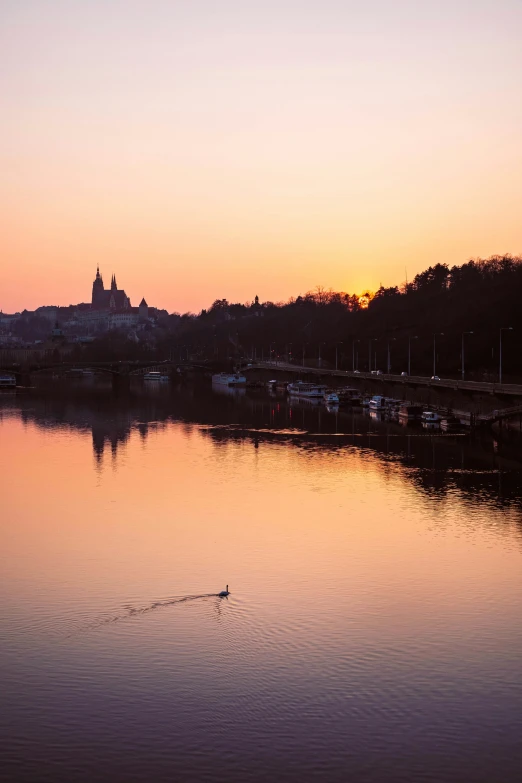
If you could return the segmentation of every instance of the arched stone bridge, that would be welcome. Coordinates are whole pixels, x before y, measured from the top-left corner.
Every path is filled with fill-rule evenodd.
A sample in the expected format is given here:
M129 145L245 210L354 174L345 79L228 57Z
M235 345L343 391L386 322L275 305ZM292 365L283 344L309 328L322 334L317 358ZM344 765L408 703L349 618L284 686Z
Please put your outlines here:
M199 371L215 371L212 363L201 362L164 360L160 361L153 361L149 360L143 361L54 361L42 362L32 361L23 365L17 364L0 366L0 372L11 373L16 377L18 385L30 385L30 376L43 375L47 373L57 373L64 374L72 370L92 370L105 373L112 376L115 381L143 375L149 371L162 371L169 374L188 369Z

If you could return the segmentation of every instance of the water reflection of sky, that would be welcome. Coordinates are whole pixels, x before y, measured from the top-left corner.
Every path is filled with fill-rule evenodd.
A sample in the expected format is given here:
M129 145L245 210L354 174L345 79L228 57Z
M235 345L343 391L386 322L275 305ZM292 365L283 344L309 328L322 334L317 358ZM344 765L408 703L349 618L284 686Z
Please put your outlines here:
M294 405L262 395L224 396L191 387L148 395L143 390L118 399L111 394L20 397L2 405L0 424L3 459L0 589L2 594L0 669L0 748L7 780L170 780L255 783L260 780L365 782L518 780L522 756L520 741L522 698L520 679L522 582L520 466L509 442L495 450L487 436L440 437L355 415L335 416L318 407ZM232 593L223 604L212 594L229 582Z
M497 506L522 506L522 460L518 440L498 441L487 433L478 432L447 435L423 429L419 424L404 425L374 418L356 409L329 412L321 405L312 405L307 401L291 401L282 396L272 397L260 392L223 395L204 388L184 387L173 392L165 387L151 391L139 387L129 396L116 397L106 388L96 395L81 393L22 397L2 403L0 415L17 415L25 422L32 422L44 429L68 428L92 435L92 449L97 464L101 466L104 459L110 459L113 466L117 464L119 454L133 433L137 433L143 442L158 429L176 424L189 434L194 427L219 448L231 443L246 443L257 449L268 443L286 444L302 452L313 454L317 463L322 452L342 458L350 450L378 458L377 467L385 475L395 466L401 466L402 476L420 491L441 501L457 493L475 499L480 497Z

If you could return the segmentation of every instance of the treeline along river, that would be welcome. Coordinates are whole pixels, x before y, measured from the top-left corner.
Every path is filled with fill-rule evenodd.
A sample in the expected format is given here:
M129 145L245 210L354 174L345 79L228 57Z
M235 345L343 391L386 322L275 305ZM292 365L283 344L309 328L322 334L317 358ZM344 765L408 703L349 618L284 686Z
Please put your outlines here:
M176 780L241 781L518 781L522 762L522 629L522 461L517 440L499 440L480 432L442 436L423 429L374 420L357 412L338 413L253 390L240 395L217 394L204 386L148 388L142 383L121 398L104 388L4 396L0 402L2 453L0 715L0 779L8 781ZM216 596L228 583L230 596Z

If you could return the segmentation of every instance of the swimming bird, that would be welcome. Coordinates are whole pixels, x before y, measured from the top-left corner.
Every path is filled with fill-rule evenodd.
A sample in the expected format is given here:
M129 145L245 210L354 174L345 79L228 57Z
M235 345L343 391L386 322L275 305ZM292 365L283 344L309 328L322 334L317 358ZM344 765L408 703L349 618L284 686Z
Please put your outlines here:
M222 591L218 594L218 597L225 597L229 595L228 585L226 585L226 589Z

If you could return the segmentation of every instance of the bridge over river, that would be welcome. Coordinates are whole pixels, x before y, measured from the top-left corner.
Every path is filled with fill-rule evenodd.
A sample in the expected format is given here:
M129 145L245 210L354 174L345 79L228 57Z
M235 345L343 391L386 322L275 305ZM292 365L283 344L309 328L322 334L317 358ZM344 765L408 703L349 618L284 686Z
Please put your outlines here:
M365 379L380 383L392 383L404 386L424 386L476 392L484 392L497 395L508 395L522 398L522 385L516 384L506 384L445 379L436 380L423 376L406 376L382 373L378 374L367 372L348 371L314 367L304 366L282 362L267 362L253 363L243 367L243 371L249 371L257 369L267 369L277 372L290 372L296 375L318 376L320 378L334 377L340 379L360 380Z
M31 386L32 381L37 377L51 374L56 375L63 375L79 370L89 370L99 373L103 373L112 377L113 385L116 387L128 385L129 380L134 377L141 376L150 371L159 371L167 375L173 376L177 373L189 370L197 372L213 372L223 369L222 365L215 367L213 362L173 361L169 359L157 361L150 360L120 361L59 361L55 360L29 361L23 364L4 364L0 366L0 373L6 373L14 375L18 386Z

